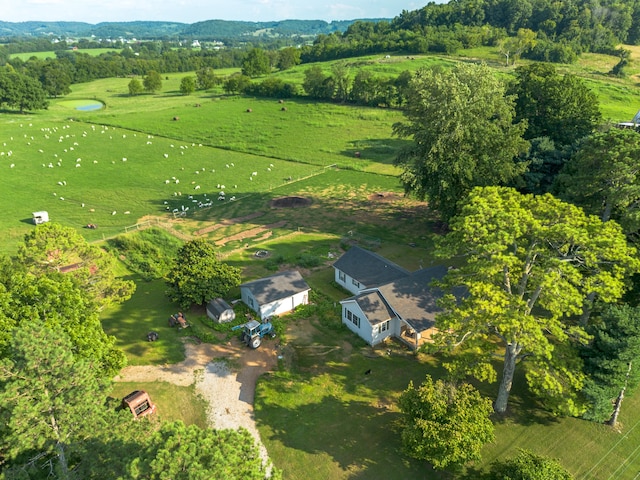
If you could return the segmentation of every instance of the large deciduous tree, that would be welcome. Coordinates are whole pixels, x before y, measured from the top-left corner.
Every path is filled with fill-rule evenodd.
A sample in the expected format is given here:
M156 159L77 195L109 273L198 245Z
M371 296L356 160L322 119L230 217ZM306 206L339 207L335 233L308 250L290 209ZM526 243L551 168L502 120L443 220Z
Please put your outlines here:
M225 296L230 289L240 284L240 269L220 262L217 258L215 250L211 244L203 239L197 239L188 242L180 249L174 263L167 277L167 281L169 288L168 295L185 309L193 304L202 305L214 298Z
M162 87L162 79L159 73L156 71L151 70L146 75L143 80L143 84L145 91L153 93L161 89Z
M263 463L259 450L249 432L244 429L235 430L229 429L224 430L202 429L194 425L186 426L179 421L162 424L160 429L149 438L137 459L133 460L129 467L129 479L159 479L170 478L174 480L204 479L247 480L264 480L268 478L278 480L282 478L281 472L273 468L268 476L269 467Z
M270 73L271 69L271 59L265 50L258 48L252 48L247 54L245 58L242 62L242 74L249 77L256 77Z
M577 152L565 165L556 180L555 189L561 197L584 208L587 212L600 216L603 221L614 219L619 222L627 233L637 232L640 228L640 166L638 162L640 158L640 133L630 129L611 128L605 131L598 132L588 137L582 144Z
M48 108L48 103L46 99L46 94L39 81L26 75L8 71L0 72L0 105L5 105L12 108L17 108L20 112L44 109Z
M495 380L496 374L491 362L498 348L503 349L503 373L494 407L498 413L505 413L517 363L527 358L526 376L530 389L559 411L577 415L580 409L575 393L582 388L583 375L575 344L587 343L588 336L581 324L572 317L581 313L585 298L593 292L605 302L612 302L624 293L627 278L640 268L635 249L629 246L619 225L614 222L603 222L595 216L588 216L578 207L561 201L548 194L540 196L524 195L505 187L475 188L450 226L452 230L441 240L437 253L444 258L463 257L464 265L449 271L444 280L445 287L465 286L469 295L457 299L448 294L442 302L445 312L437 316L437 343L456 351L448 368L472 374L481 379Z
M40 77L40 81L44 89L50 96L55 97L71 93L70 86L72 82L72 71L62 62L49 62L43 66Z
M104 376L112 376L127 363L124 354L115 347L115 338L106 335L102 327L95 302L84 290L82 286L77 285L70 276L57 272L51 272L35 275L29 272L20 264L5 260L0 268L0 358L10 356L9 348L11 337L16 330L22 329L31 324L41 324L61 331L68 335L73 345L74 354L93 363L96 369L96 374Z
M286 70L300 64L301 62L301 51L299 48L291 47L286 47L278 50L277 63L276 65L279 70Z
M180 92L184 95L191 95L195 91L196 87L196 77L192 76L186 76L181 79L180 86Z
M471 385L463 383L457 385L439 380L435 382L427 375L425 381L416 389L412 382L399 398L399 407L404 415L402 437L403 448L409 456L430 462L438 470L454 465L461 465L470 461L480 459L480 450L485 444L494 440L494 427L490 419L492 409L490 400L482 397Z
M114 256L95 245L89 244L75 229L54 223L46 223L38 226L31 232L25 236L24 243L19 246L17 258L33 275L40 275L47 272L64 272L72 278L74 282L93 298L96 304L100 309L113 304L122 302L130 298L135 290L135 284L131 281L121 279L116 276L116 260Z
M520 450L518 455L503 461L499 461L493 464L489 473L486 478L489 480L572 480L573 476L556 460L536 454L527 450Z
M588 408L584 416L588 419L605 422L616 428L625 393L634 390L640 382L640 369L637 363L640 362L640 307L633 307L626 305L611 305L606 307L602 314L588 330L593 336L593 340L581 350L587 380L583 392L587 398Z
M492 70L485 65L460 64L449 70L422 69L417 71L408 89L406 101L403 112L407 120L394 125L394 131L398 136L411 139L412 143L398 154L396 162L402 169L401 179L406 191L427 199L433 208L439 210L446 221L458 211L458 204L474 186L504 185L524 172L526 165L514 160L518 155L527 151L528 143L522 139L526 123L514 123L514 98L505 95L505 87Z
M209 67L205 67L196 71L196 85L198 89L203 90L208 90L221 83L222 79L217 77L213 68Z
M144 91L144 88L141 82L136 78L132 78L128 84L128 89L130 97L131 96L136 96L140 94Z
M525 136L528 140L540 137L549 137L559 149L591 133L601 120L598 98L587 86L584 81L573 75L568 74L563 76L558 73L553 65L540 63L533 64L516 68L516 80L509 86L508 93L515 96L516 119L528 121Z

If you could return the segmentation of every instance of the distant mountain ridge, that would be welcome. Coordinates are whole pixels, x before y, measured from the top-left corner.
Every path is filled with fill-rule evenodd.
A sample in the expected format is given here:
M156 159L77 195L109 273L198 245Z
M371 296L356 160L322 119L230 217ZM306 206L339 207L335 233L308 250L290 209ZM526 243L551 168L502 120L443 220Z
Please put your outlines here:
M105 22L94 24L79 22L48 22L44 21L10 22L0 21L0 37L22 37L29 36L40 37L44 36L95 38L124 38L155 39L185 37L197 38L203 40L265 35L270 36L290 37L298 35L303 36L314 36L320 34L327 34L337 31L343 32L352 24L359 20L374 22L387 19L359 19L327 22L323 20L291 20L260 22L216 20L207 20L191 24L175 22L155 21Z

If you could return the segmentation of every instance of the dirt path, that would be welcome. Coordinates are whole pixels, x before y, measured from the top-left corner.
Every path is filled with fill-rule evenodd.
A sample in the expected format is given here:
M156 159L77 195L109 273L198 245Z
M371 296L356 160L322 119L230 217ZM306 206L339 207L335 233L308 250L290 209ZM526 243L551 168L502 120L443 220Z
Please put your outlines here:
M245 427L254 437L259 447L263 461L268 462L267 451L261 441L255 422L253 405L256 382L259 376L275 367L277 363L277 357L274 340L266 340L261 347L255 350L249 349L236 339L225 345L200 344L185 343L185 361L176 364L161 366L132 366L124 368L115 379L116 381L139 382L163 381L182 386L188 386L196 382L196 389L207 401L209 406L207 414L209 425L213 428L219 429Z

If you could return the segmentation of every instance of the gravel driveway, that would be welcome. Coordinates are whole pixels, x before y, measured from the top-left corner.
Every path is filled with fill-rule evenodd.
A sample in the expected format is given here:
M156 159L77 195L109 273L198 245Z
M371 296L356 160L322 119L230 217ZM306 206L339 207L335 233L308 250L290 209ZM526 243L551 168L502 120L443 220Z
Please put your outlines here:
M185 343L185 360L176 364L161 366L133 366L125 367L114 381L139 382L164 381L181 386L188 386L196 382L196 389L208 402L208 421L211 428L222 429L244 427L253 435L258 445L265 464L269 461L266 449L261 441L255 422L253 405L256 382L260 375L273 369L277 363L277 356L273 341L267 341L258 349L252 350L235 339L224 345L201 344Z

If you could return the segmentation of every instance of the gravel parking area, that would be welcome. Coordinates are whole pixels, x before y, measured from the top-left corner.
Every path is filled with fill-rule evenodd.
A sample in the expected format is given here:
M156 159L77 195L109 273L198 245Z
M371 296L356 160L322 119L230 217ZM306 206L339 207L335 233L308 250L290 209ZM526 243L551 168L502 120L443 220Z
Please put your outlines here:
M273 341L267 341L259 348L253 351L235 339L226 345L185 343L185 360L177 364L160 366L130 366L123 369L114 381L139 382L163 381L182 386L188 386L196 382L196 389L207 401L209 405L207 414L210 427L220 429L245 427L254 437L259 446L264 462L268 461L267 451L262 443L255 424L253 404L257 379L262 374L273 369L277 363L277 356Z

